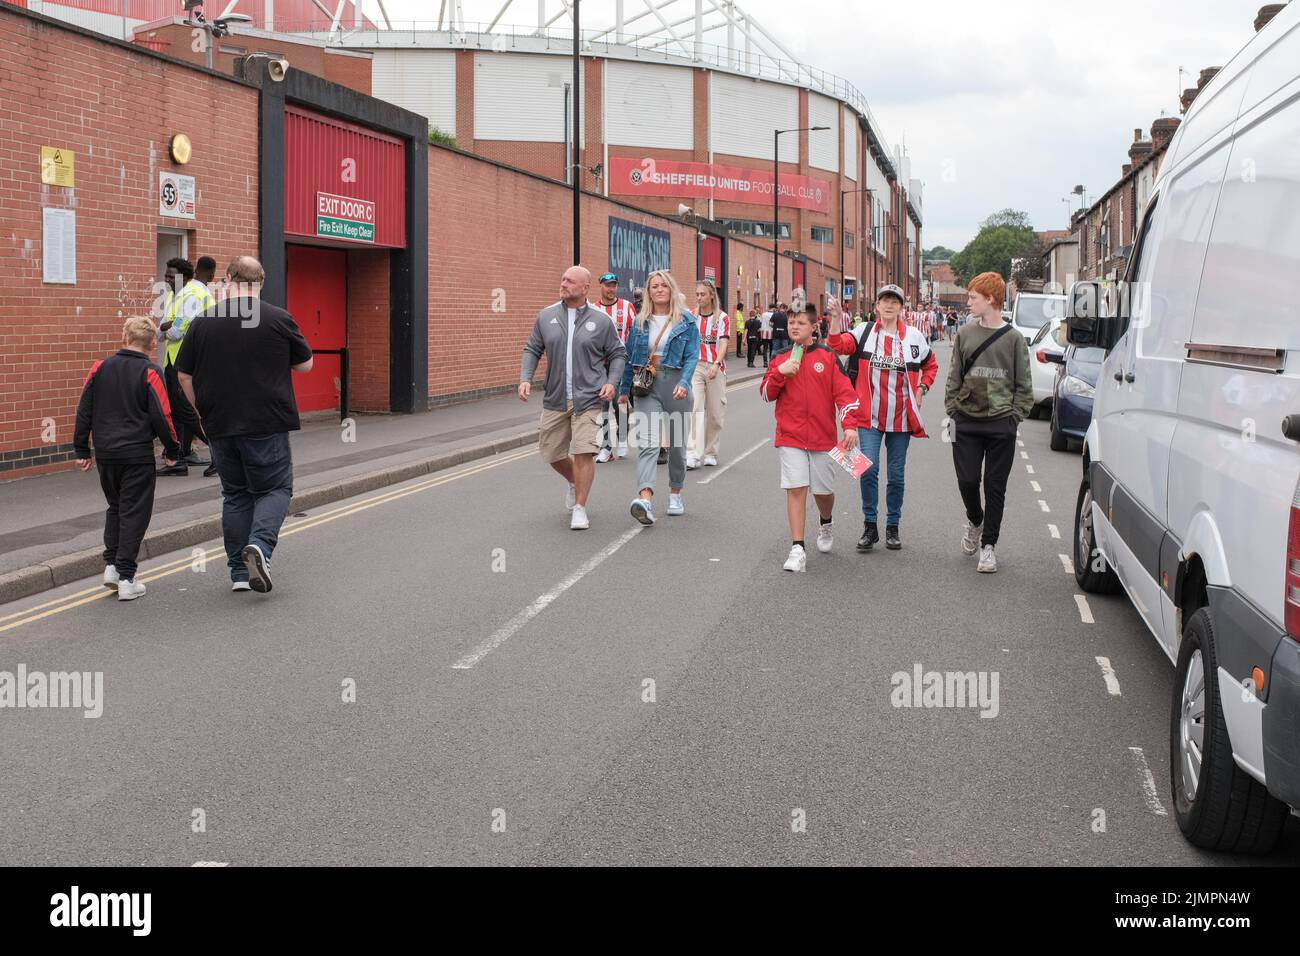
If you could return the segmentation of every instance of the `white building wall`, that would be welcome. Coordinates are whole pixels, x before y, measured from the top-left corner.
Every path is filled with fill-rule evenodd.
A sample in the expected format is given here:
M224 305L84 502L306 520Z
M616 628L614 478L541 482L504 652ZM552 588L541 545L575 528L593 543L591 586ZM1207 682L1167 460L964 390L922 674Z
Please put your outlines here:
M844 164L843 175L856 183L858 172L859 131L857 114L845 107L843 111L844 125Z
M453 136L456 132L455 51L414 49L404 50L376 49L373 54L372 69L372 95L426 117L430 124Z
M605 128L608 145L691 150L694 146L694 76L691 68L629 62L620 60L605 60Z
M772 161L773 131L777 129L793 129L798 127L798 91L793 87L719 73L710 72L710 151ZM798 163L798 134L792 133L780 138L780 162Z
M828 126L828 131L808 132L809 148L809 166L834 172L839 171L839 144L840 128L839 115L840 105L837 100L814 93L809 93L809 127Z
M563 83L573 81L569 59L546 55L476 52L474 68L475 103L474 132L475 139L504 141L565 142L565 115ZM580 129L580 143L585 134L585 123ZM585 93L580 102L586 103Z

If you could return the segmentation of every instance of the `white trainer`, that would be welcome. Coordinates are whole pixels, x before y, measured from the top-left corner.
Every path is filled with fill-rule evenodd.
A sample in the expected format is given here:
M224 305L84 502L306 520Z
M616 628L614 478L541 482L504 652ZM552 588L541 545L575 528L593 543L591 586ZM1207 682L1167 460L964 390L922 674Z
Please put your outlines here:
M103 576L103 586L113 589L117 589L120 579L117 569L114 565L106 565Z
M647 526L652 525L655 521L652 504L649 500L638 497L633 500L630 510L633 517L642 524Z
M666 513L670 516L678 516L683 515L685 510L682 495L669 493L669 502Z
M620 442L618 446L617 455L618 459L626 459L628 455L628 444L625 442Z
M686 466L687 470L697 470L700 466L700 460L689 456L686 461Z
M702 461L702 464L706 467L716 467L718 464L718 459L714 456L705 456Z
M571 513L571 521L570 528L573 530L587 530L591 527L585 506L576 505Z
M996 573L997 569L997 563L993 545L986 545L981 549L978 567L978 571L982 573Z
M969 555L975 555L980 549L980 542L982 530L982 523L979 525L972 524L969 519L965 519L965 533L961 543L963 551Z
M146 588L143 583L138 583L133 580L120 580L117 586L118 596L118 601L129 601L137 599L145 594Z
M243 592L252 590L250 582L246 580L238 580L232 582L231 589L232 592Z
M568 484L566 494L566 511L572 511L576 506L576 487L572 484Z
M783 568L786 571L799 573L806 572L806 553L803 547L797 545L793 545Z
M819 525L817 540L817 547L820 553L827 553L831 552L833 545L833 525L830 523Z
M606 463L610 461L612 457L611 450L604 446L597 455L596 460L599 463Z

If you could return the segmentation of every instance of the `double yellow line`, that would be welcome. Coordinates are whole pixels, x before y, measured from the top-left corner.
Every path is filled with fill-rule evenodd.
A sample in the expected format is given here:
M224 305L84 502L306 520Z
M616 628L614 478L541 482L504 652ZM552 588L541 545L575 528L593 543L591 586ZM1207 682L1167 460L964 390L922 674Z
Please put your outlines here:
M459 471L429 479L407 487L382 493L366 499L326 511L292 525L282 531L281 537L292 535L408 496L526 458L537 453L534 446L525 449L504 453ZM115 593L101 584L0 617L0 633L64 612L96 600L114 597ZM190 568L198 556L192 555L173 560L137 576L145 582L152 582L184 571ZM225 556L224 545L203 551L202 560Z

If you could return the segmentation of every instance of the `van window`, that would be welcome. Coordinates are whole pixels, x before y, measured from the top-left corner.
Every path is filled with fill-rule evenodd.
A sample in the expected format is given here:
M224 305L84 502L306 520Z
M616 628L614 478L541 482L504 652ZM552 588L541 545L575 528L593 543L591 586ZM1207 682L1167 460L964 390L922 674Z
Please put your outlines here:
M1206 261L1194 328L1194 341L1208 344L1229 344L1262 348L1300 349L1300 295L1297 291L1297 278L1300 274L1300 152L1300 97L1284 108L1270 114L1236 137L1213 229L1213 235Z

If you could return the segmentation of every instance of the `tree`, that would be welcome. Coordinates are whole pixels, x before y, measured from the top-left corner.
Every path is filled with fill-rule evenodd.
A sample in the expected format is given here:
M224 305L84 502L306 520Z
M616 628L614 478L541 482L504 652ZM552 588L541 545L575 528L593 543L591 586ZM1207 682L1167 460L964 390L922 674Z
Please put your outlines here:
M956 251L941 245L927 250L923 250L922 257L923 263L938 262L950 260Z
M950 264L960 283L964 284L976 275L987 271L999 273L1004 279L1011 279L1011 260L1035 255L1038 246L1037 237L1026 213L1005 208L982 221L980 231L965 248L951 258Z

